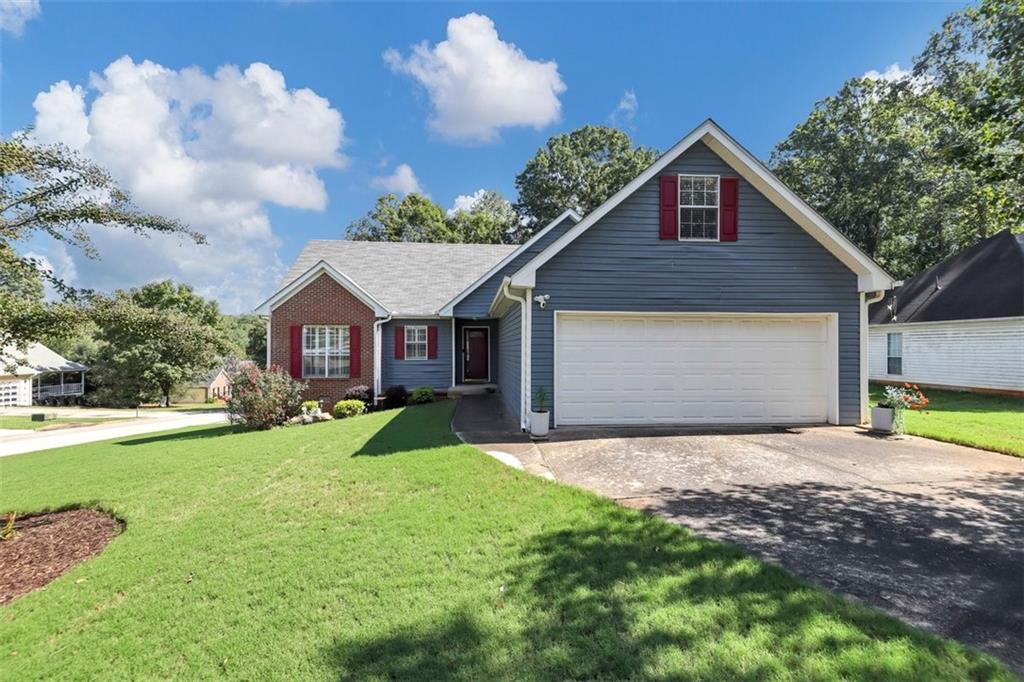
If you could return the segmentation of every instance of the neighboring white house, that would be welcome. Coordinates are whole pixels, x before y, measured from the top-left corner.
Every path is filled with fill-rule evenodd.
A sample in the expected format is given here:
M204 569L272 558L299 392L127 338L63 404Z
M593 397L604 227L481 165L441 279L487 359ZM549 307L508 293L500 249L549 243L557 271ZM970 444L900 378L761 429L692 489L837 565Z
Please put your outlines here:
M84 392L84 373L88 370L87 366L68 360L42 344L34 343L28 347L27 354L10 348L6 349L0 355L4 361L0 366L0 406L29 406L35 403L76 401ZM14 367L5 366L9 361Z
M1005 230L966 250L950 257L891 291L870 309L869 374L871 381L908 382L924 386L974 390L1024 395L1024 237Z

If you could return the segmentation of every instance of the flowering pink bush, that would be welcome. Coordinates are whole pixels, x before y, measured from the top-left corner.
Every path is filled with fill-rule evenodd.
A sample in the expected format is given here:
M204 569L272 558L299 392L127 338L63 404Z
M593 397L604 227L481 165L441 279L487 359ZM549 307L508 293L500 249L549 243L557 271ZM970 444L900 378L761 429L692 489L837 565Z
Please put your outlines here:
M230 376L232 391L227 403L227 411L232 422L244 424L247 429L256 430L268 429L284 423L301 412L303 384L295 380L279 366L274 366L269 370L263 370L255 366L245 366Z

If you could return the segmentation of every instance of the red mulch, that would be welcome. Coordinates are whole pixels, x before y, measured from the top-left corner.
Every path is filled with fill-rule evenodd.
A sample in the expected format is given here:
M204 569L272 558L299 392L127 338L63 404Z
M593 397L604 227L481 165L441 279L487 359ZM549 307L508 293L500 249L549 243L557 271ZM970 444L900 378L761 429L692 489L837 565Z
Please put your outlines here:
M104 513L90 509L76 509L67 511L40 514L16 518L14 538L0 541L0 605L8 603L21 595L44 586L79 563L96 555L122 530L121 522ZM7 520L7 514L0 514L0 525Z

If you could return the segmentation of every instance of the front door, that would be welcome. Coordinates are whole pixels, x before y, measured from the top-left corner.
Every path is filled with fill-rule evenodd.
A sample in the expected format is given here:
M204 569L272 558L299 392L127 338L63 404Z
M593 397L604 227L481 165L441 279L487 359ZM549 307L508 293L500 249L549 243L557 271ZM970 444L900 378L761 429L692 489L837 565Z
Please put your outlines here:
M464 380L469 381L489 381L489 329L482 327L464 328Z

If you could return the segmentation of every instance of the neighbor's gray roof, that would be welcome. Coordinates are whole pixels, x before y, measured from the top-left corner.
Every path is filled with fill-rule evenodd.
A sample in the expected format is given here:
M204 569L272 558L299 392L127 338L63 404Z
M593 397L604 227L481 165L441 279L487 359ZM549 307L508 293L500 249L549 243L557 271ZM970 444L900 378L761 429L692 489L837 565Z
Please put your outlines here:
M498 262L519 247L513 245L412 243L406 242L369 242L338 240L311 240L304 248L279 287L285 287L322 260L351 279L395 315L433 315L446 303L472 284Z

